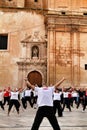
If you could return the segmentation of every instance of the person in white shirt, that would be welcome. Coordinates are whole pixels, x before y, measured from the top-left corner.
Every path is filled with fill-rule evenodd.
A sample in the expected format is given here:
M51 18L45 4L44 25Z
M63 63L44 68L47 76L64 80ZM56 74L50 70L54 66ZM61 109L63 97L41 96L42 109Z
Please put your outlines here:
M26 83L34 90L37 91L38 95L37 104L38 104L38 108L33 124L31 130L38 130L41 123L44 117L48 117L47 118L51 124L54 130L60 130L60 126L59 126L58 122L54 113L53 106L53 95L55 88L56 88L66 79L64 78L62 79L57 83L53 86L52 87L48 87L45 85L44 85L41 87L36 87L33 85L27 80L26 79Z
M73 102L75 101L76 106L77 105L79 96L78 92L74 89L72 92Z
M67 109L68 108L71 113L71 109L69 96L70 92L68 91L72 88L70 87L68 88L63 88L63 112L65 108L65 105Z
M25 91L22 91L20 94L20 98L22 107L25 109L27 108L27 104L25 98Z
M15 88L14 91L9 92L11 93L11 95L8 109L8 117L9 115L9 114L13 105L14 105L16 109L18 114L19 114L19 109L20 105L19 100L19 93L20 91Z
M37 107L37 102L38 94L34 89L33 92L34 95L33 98L33 104L35 110Z
M61 117L63 116L61 102L61 96L62 92L59 90L57 88L54 92L53 99L53 105L55 115L57 111L58 112L58 116Z
M3 99L4 94L2 90L0 90L0 105L3 110L4 110L3 100L4 98Z
M25 95L25 100L26 106L27 108L27 102L29 102L30 106L33 107L33 104L31 100L31 91L32 91L28 86L25 90L25 94L24 97Z

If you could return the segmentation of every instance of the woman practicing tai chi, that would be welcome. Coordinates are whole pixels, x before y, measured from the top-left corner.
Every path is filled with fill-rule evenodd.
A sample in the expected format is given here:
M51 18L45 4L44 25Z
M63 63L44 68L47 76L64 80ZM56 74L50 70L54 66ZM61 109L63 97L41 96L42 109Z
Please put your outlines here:
M66 78L62 78L60 81L53 86L52 87L48 87L45 85L44 85L41 87L36 87L33 85L26 79L25 80L29 87L30 87L34 90L38 92L38 98L37 100L38 108L35 119L34 118L34 122L32 126L31 130L38 130L41 123L44 117L48 117L47 118L52 126L53 128L53 130L60 130L60 126L59 126L58 122L54 113L53 106L53 93L56 87L57 88L65 79Z
M19 94L22 90L20 88L19 90L16 88L13 89L15 90L11 90L10 94L11 94L9 103L8 112L8 117L13 106L14 105L16 109L18 114L19 114L19 111L20 105L18 96Z

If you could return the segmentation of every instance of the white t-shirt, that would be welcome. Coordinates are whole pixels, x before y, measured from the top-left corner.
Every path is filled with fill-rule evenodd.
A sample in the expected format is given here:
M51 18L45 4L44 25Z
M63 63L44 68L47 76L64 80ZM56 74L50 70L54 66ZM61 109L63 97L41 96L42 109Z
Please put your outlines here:
M54 92L54 96L53 100L57 100L60 101L61 99L61 95L62 93L61 92L57 93Z
M36 91L33 91L34 97L36 97L38 95Z
M45 106L53 106L53 94L55 87L54 89L54 85L53 87L44 87L38 88L40 87L35 87L35 92L36 90L38 94L38 98L37 101L38 107Z
M72 97L78 97L79 96L77 92L75 91L72 92Z
M27 90L25 90L25 98L26 96L30 97L31 95L31 89Z
M20 94L20 99L24 98L25 94L24 96L24 92L23 90Z
M3 92L0 92L0 101L4 100L3 99Z
M19 92L18 91L16 92L11 92L11 98L10 99L18 100L18 96Z
M68 96L69 92L63 92L64 98L68 98Z

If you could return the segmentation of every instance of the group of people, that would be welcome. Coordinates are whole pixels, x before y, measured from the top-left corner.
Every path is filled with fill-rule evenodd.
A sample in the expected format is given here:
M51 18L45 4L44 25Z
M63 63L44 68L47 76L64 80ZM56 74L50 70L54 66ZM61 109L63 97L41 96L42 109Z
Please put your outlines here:
M47 117L52 126L54 130L60 130L60 126L59 125L56 117L56 113L58 112L58 116L61 117L63 116L63 112L65 108L65 107L69 109L69 111L73 111L71 109L72 106L73 108L73 103L77 104L76 105L77 110L78 109L81 103L83 111L85 111L87 103L87 89L83 88L77 89L78 88L67 87L69 88L60 87L61 83L66 79L64 78L62 78L59 82L52 86L48 86L44 84L43 85L42 87L38 87L37 85L32 85L26 78L25 81L25 86L22 88L16 89L18 88L14 88L14 90L13 90L10 88L3 90L5 91L0 90L0 105L3 110L6 103L7 101L8 109L8 116L11 110L13 105L14 105L16 109L18 114L19 114L19 110L21 105L25 110L27 108L27 104L29 101L29 105L33 108L37 103L38 107L36 114L31 130L38 130L41 123L44 117Z
M19 114L19 109L21 105L25 110L27 108L28 104L28 102L30 106L35 108L37 100L37 95L31 88L27 86L27 83L26 86L23 88L18 88L20 89L16 88L12 89L9 87L3 90L0 90L0 107L4 110L5 110L5 106L7 103L8 107L8 116L13 106L15 106L16 109L18 114Z
M1 89L0 94L0 99L2 103L3 108L6 102L9 102L7 103L8 107L8 116L9 116L12 106L15 106L16 109L18 114L19 114L20 103L19 100L21 100L25 109L26 109L27 105L26 102L29 101L31 107L33 107L31 98L27 98L29 97L29 92L30 94L32 89L32 92L36 92L37 94L37 95L33 101L38 104L38 108L34 122L32 126L31 130L38 130L39 127L41 123L43 118L46 117L47 117L52 126L54 130L60 130L60 127L57 121L57 119L54 113L53 104L53 93L56 88L66 79L63 78L54 85L50 87L49 87L45 85L44 85L41 87L35 86L37 85L32 85L26 78L25 81L25 85L26 83L25 87L17 89L18 88L14 88L13 90L10 88L7 90L2 91ZM3 97L6 91L8 91L9 95L9 101L5 96L5 100L3 103ZM33 95L32 93L31 95ZM24 101L23 100L24 97ZM25 101L25 103L23 102Z
M86 108L87 104L87 88L76 88L71 87L67 88L63 88L55 90L54 95L54 106L55 114L57 109L58 111L58 116L62 116L63 114L63 110L64 112L65 107L71 112L72 107L76 107L78 109L81 104L82 108L82 112L84 112Z

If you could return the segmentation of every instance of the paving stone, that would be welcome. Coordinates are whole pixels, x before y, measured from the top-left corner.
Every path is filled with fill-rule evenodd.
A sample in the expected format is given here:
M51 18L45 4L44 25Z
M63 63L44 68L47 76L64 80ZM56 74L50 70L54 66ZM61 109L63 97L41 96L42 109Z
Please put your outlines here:
M31 108L28 106L29 107L25 110L24 111L22 107L20 110L20 112L19 116L14 108L13 108L10 113L10 116L7 116L7 109L8 109L6 105L5 107L5 111L3 111L0 107L0 130L31 130L31 128L37 109ZM61 128L61 130L87 130L87 108L86 110L83 114L82 109L82 107L81 107L78 109L77 110L74 106L74 108L72 108L72 112L69 112L68 109L65 109L63 115L63 117L58 117L56 113L56 115L58 122ZM48 118L44 118L40 126L39 130L53 130L48 120L46 119Z

